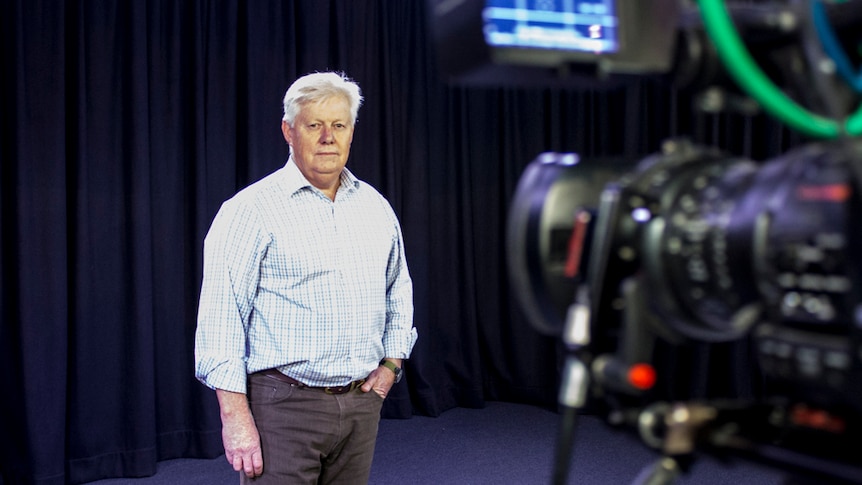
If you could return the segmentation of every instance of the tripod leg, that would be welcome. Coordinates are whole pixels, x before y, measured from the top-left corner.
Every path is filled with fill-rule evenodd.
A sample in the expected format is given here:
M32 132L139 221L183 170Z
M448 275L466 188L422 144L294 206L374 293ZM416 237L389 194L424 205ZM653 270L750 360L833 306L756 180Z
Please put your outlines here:
M567 481L572 451L575 439L575 435L578 411L583 407L585 402L589 379L587 367L573 354L568 356L560 389L559 402L562 409L562 421L557 440L553 475L552 480L553 485L565 485Z
M574 431L577 425L578 409L573 407L564 406L562 410L561 426L559 430L556 444L552 482L555 485L565 485L567 482L575 436Z

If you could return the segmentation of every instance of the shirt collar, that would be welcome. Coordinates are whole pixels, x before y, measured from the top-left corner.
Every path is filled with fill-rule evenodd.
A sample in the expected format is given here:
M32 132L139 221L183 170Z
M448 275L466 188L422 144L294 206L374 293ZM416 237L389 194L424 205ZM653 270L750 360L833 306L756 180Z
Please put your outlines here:
M304 176L295 163L291 155L283 169L285 173L284 179L287 189L290 194L294 194L300 190L306 188L316 190ZM338 191L346 190L351 192L357 190L360 184L359 180L354 175L350 170L345 167L340 176L340 185Z

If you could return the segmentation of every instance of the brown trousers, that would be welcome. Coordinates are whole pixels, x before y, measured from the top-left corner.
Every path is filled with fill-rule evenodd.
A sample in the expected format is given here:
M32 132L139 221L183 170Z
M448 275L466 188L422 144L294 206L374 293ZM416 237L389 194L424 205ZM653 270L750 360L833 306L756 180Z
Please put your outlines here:
M298 387L261 374L254 374L249 377L248 397L252 413L261 438L264 465L263 474L255 479L249 479L240 471L240 483L246 485L347 485L366 484L369 478L383 399L373 391L365 393L359 389L340 395L327 394L319 390Z

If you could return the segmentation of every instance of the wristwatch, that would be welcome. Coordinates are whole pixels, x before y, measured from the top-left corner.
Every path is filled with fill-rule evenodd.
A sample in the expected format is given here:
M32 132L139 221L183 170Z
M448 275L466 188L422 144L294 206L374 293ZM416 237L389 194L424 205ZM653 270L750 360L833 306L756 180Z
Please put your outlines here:
M402 378L403 373L402 369L392 362L384 358L380 361L379 365L383 366L391 370L395 375L395 383L399 383Z

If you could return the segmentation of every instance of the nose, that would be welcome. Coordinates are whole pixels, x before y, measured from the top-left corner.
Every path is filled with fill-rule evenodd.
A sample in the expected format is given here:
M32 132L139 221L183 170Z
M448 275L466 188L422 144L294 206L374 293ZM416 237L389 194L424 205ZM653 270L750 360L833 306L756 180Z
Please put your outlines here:
M321 143L328 144L334 142L333 131L330 127L324 126L321 132L321 137L320 139Z

